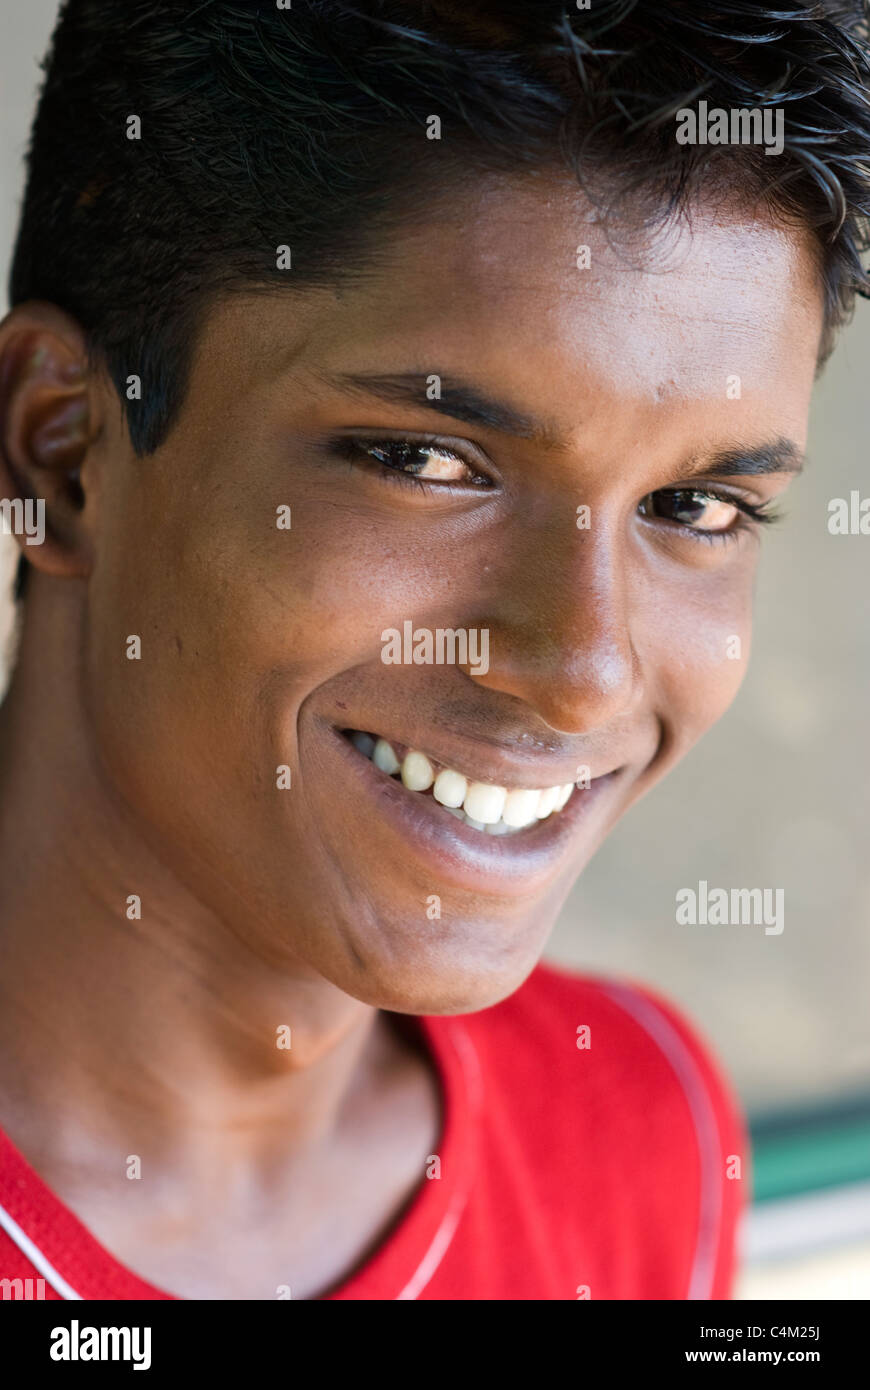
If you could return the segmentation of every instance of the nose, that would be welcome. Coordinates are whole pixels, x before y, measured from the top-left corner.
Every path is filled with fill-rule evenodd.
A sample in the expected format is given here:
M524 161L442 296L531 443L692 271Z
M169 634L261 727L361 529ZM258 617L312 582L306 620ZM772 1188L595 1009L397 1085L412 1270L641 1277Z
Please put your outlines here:
M482 686L515 696L536 712L554 731L581 735L603 727L634 709L642 696L642 672L633 640L628 542L619 538L617 526L605 524L599 515L598 524L586 532L577 529L570 514L566 523L529 528L518 551L505 563L491 568L493 587L488 605L489 661L487 672L470 675Z

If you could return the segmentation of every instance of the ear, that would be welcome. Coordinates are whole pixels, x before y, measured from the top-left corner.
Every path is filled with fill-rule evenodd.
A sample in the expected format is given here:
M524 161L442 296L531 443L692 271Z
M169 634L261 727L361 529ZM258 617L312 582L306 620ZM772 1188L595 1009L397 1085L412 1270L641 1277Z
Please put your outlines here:
M54 305L32 302L17 306L0 324L0 529L12 530L23 555L39 571L61 577L83 577L90 572L93 498L88 496L87 456L100 432L99 398L89 367L85 335L77 323Z

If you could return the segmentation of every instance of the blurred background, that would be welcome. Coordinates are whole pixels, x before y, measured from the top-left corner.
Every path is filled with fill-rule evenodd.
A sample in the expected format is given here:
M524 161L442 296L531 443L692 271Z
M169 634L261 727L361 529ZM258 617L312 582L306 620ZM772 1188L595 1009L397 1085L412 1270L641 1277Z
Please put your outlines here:
M817 389L809 446L810 469L789 491L787 520L764 535L753 655L748 677L732 710L678 769L624 820L588 868L568 903L547 952L552 959L584 970L637 979L663 991L698 1024L729 1072L748 1112L753 1139L755 1196L745 1235L739 1298L870 1298L870 846L870 536L830 535L827 504L856 490L870 499L866 453L870 418L870 304L861 303ZM0 0L3 42L0 46L0 260L5 278L22 187L22 161L44 53L58 7L57 0ZM762 926L677 926L675 894L704 880L712 887L783 888L786 924L781 935L766 935ZM0 535L0 685L12 635L13 541Z

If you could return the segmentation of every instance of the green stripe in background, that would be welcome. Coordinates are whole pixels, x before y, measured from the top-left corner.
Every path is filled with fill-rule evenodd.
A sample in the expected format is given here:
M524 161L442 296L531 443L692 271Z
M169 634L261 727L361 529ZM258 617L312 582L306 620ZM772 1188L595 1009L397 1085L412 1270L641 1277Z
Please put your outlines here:
M750 1117L750 1134L752 1143L754 1201L763 1202L855 1182L870 1181L870 1094L822 1107L780 1114Z

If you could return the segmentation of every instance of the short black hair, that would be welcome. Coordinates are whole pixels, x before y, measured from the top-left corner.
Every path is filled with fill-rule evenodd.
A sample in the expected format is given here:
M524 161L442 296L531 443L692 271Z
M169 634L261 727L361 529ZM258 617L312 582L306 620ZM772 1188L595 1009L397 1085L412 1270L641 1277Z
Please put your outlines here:
M216 295L241 287L326 285L374 264L391 224L431 213L441 189L490 168L507 171L561 162L589 188L606 188L613 218L631 207L644 224L680 212L703 186L733 192L813 232L823 279L826 327L822 359L868 278L862 266L870 215L870 67L866 3L759 4L751 0L593 0L588 10L564 0L294 0L290 9L273 0L67 0L58 19L29 151L29 174L10 282L11 303L44 298L76 317L119 391L134 449L145 455L162 442L182 403L198 323ZM702 99L721 108L785 108L785 147L775 159L756 145L677 145L674 113ZM127 401L125 381L133 372L142 379L142 400ZM277 267L277 246L290 246L292 270ZM127 138L132 115L141 120L141 139ZM441 139L426 138L433 115L441 121Z

